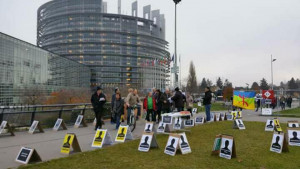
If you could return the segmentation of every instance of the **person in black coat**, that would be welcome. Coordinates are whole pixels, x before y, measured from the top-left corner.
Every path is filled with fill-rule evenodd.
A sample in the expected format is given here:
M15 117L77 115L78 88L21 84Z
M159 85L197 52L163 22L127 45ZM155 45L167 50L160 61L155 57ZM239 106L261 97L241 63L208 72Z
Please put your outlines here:
M176 87L175 90L175 94L171 99L174 101L175 105L175 109L176 107L178 112L183 111L184 103L184 99L185 99L184 95L180 92L178 87Z
M119 88L117 87L116 86L114 94L112 95L111 106L111 110L113 110L114 101L116 100L116 93L119 92ZM113 111L111 111L111 124L116 123L115 115Z
M118 129L120 125L121 114L122 115L124 111L124 100L122 100L120 92L117 92L115 95L115 99L112 106L112 112L113 112L115 116L114 115L116 122L116 129Z
M95 130L99 129L97 128L102 128L102 123L101 121L103 113L103 107L106 102L106 98L105 96L102 92L102 88L101 87L97 87L97 91L93 94L91 98L91 102L93 107L93 109L95 113L96 121L97 121L96 123Z
M211 103L212 97L212 93L209 87L206 87L205 90L205 96L203 100L203 104L205 107L207 121L210 121L210 117L211 119L210 114Z

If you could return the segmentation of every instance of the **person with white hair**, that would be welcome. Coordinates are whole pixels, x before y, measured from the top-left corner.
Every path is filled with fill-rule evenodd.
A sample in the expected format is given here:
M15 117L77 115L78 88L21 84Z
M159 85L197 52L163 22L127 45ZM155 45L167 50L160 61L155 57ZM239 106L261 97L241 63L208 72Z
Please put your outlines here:
M163 92L160 98L160 100L162 104L161 114L168 113L170 113L171 109L171 104L169 100L169 99L171 96L170 89L168 88L166 88L164 94Z

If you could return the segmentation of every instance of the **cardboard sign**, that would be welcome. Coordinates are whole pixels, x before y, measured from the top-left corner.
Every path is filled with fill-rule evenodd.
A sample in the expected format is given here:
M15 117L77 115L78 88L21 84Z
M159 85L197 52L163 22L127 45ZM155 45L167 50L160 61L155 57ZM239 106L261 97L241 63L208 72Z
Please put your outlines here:
M130 130L128 130L129 126L120 126L118 130L118 132L115 139L116 142L125 142L125 140L132 140L133 138L132 134Z
M22 147L17 156L15 161L20 163L25 164L36 162L38 162L42 161L39 155L38 154L35 149L28 148L24 147Z
M241 120L242 116L242 111L238 111L237 114L237 118L240 118Z
M79 128L82 123L83 128L84 127L87 127L87 123L86 125L84 117L83 115L78 115L78 116L74 125L74 128Z
M219 155L221 146L222 135L216 135L216 136L213 147L212 151L212 155Z
M220 113L215 113L215 115L216 121L220 121Z
M144 132L151 133L149 132L154 132L155 129L154 126L153 122L146 122L144 130Z
M168 140L167 145L166 145L164 153L172 156L175 156L177 150L179 145L180 135L174 134L170 134Z
M224 121L225 119L225 114L224 113L220 113L220 121Z
M59 118L58 118L53 128L54 131L58 131L60 128L61 126L63 130L67 130L67 128L64 122L63 123L63 119Z
M262 108L262 115L272 115L272 108Z
M168 124L172 124L172 116L162 116L162 119L163 123Z
M237 117L238 119L238 112L236 111L232 111L231 114L233 118L234 121Z
M34 120L28 132L28 133L33 134L35 133L36 129L37 127L39 131L39 132L44 133L44 132L39 122L40 121L36 121Z
M233 115L231 114L227 114L226 112L226 119L229 120L233 120Z
M282 151L287 152L288 150L287 142L285 134L282 132L280 133L274 132L273 137L271 144L270 151L278 153L281 153Z
M274 127L275 131L280 132L282 132L282 128L281 127L278 119L274 119Z
M192 111L192 113L193 115L197 113L197 108L193 108Z
M232 136L222 135L221 144L220 152L219 156L223 158L230 159L233 157L236 157L235 145L234 140Z
M195 124L204 124L205 120L205 118L200 116L201 117L196 117L195 120Z
M149 148L158 148L158 146L155 136L153 132L149 133L143 133L142 137L140 141L140 143L138 149L138 150L143 152L147 152L151 149Z
M288 127L291 128L299 128L299 124L298 121L288 121Z
M63 144L61 148L61 153L66 154L70 154L71 150L72 147L73 151L71 152L81 152L81 149L77 138L75 134L73 133L67 133L64 138Z
M274 121L269 119L268 119L265 126L265 131L274 131Z
M294 146L300 146L300 129L298 129L288 128L288 139L289 145Z
M193 119L189 119L184 121L184 126L187 127L193 127L194 125L194 120Z
M234 122L234 127L232 128L236 129L240 129L241 130L246 129L244 123L243 125L243 121L240 119L236 119Z
M180 151L181 149L182 154L187 154L192 152L189 144L185 133L180 133L182 134L178 134L180 135L179 145Z
M157 133L161 133L170 132L170 129L169 124L163 123L162 120L159 124L158 128L157 129Z
M97 129L97 130L94 137L92 145L92 147L101 148L104 146L102 145L109 145L113 143L110 135L108 131L106 130L108 129Z
M15 135L12 128L11 127L7 121L2 121L1 125L0 126L0 134L4 134L3 133L6 127L7 129L7 133L10 133L12 135L10 136L15 136Z
M96 126L97 121L96 117L93 122L93 125Z
M177 117L176 119L175 117L175 122L173 127L175 130L179 130L183 128L182 121L181 117Z

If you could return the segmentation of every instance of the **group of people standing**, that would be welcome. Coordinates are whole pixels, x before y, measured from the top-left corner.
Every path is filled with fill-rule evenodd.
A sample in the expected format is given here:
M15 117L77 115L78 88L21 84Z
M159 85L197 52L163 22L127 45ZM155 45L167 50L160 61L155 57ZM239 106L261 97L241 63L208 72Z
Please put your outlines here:
M188 111L192 112L193 104L193 97L189 94L186 95L181 92L177 86L173 94L171 92L169 88L166 88L164 92L158 89L153 88L151 93L149 91L143 101L143 107L145 111L146 115L146 120L149 121L157 122L161 121L161 116L165 113L169 113L172 111L178 111L176 112L184 111L185 106ZM127 118L127 125L129 122L131 113L134 113L134 116L138 119L141 114L137 112L141 107L140 102L141 104L140 98L138 94L138 90L133 88L128 89L128 93L127 97L123 100L119 89L115 88L114 94L112 95L111 106L111 112L112 110L111 118L111 122L116 124L116 129L118 129L120 125L122 114ZM91 100L96 119L96 123L95 130L102 127L102 123L103 107L106 102L106 98L103 92L101 87L97 87L97 91L93 94ZM211 101L212 97L210 89L206 87L205 92L205 96L203 100L205 107L207 119L210 119L210 113Z

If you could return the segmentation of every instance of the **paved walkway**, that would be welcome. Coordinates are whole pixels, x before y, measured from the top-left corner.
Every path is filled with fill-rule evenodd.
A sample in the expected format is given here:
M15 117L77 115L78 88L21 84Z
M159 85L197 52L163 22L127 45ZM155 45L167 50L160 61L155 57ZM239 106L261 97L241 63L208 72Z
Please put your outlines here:
M60 131L56 132L51 130L52 129L45 130L45 133L28 134L27 132L17 132L15 137L0 135L0 169L4 169L10 167L14 168L19 166L20 164L14 161L19 151L22 146L33 148L35 148L41 157L43 161L50 160L56 158L64 157L68 156L60 153L60 149L63 142L64 135L69 132L70 133L74 133L77 135L82 151L86 151L95 150L91 146L95 131L93 130L94 126L90 123L88 127L75 129L73 126L69 126L67 131ZM248 110L243 110L243 121L259 121L264 122L268 119L275 118L273 117L263 116L259 116L260 112L256 112ZM140 119L137 123L137 126L133 133L134 140L140 138L144 128L145 121ZM112 137L113 141L118 131L114 129L116 125L112 125L107 121L105 126L104 124L104 128L107 128ZM294 118L280 117L279 119L281 123L285 123L290 120L296 120L300 121L300 118ZM198 113L196 116L204 115L204 113Z

